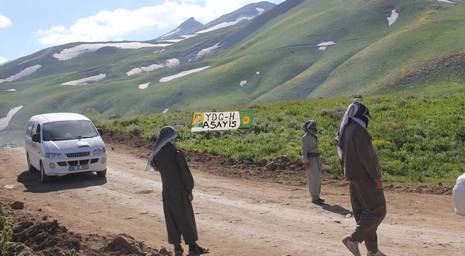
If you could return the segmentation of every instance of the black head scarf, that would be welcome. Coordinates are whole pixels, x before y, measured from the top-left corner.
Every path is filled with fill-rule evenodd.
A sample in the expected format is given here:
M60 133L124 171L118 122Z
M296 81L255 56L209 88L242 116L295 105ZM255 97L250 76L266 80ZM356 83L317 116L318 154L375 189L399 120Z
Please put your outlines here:
M148 160L148 162L146 170L150 169L150 167L152 167L156 169L156 167L152 165L153 159L155 156L166 144L171 143L175 146L175 140L177 136L176 134L176 130L172 127L168 126L161 128L159 136L152 148L152 150Z
M317 136L317 124L315 120L309 120L304 124L304 128L305 134L304 136L308 134L313 134L311 135Z

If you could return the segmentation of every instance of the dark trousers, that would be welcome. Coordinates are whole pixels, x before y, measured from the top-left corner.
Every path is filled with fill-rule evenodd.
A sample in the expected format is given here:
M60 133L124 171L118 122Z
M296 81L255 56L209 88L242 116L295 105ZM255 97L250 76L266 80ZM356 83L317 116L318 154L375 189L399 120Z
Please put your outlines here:
M355 232L351 236L351 240L359 242L365 242L365 245L369 251L376 252L378 251L378 245L377 230L384 218L386 214L386 203L383 191L376 190L374 182L370 180L352 180L350 183L350 192L352 208L357 225Z
M168 240L170 244L181 244L181 235L186 243L186 244L190 244L197 241L198 237L194 213L193 209L192 204L188 197L188 193L184 191L163 191L163 202L165 219L167 230L168 236Z

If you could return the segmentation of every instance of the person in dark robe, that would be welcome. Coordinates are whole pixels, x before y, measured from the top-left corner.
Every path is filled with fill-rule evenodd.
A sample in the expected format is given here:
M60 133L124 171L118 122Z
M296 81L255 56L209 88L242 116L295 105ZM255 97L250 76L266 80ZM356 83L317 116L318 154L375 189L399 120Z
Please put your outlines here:
M377 155L372 144L371 138L367 130L370 117L367 107L361 103L355 102L349 106L340 125L337 138L338 152L344 170L344 174L350 185L350 195L353 212L357 225L355 232L350 236L343 239L343 244L356 256L361 255L357 244L364 242L368 252L368 256L383 256L384 254L379 250L378 245L377 229L385 217L386 213L386 202L383 190L383 185L381 179L380 168Z
M174 245L175 256L179 256L183 255L183 249L181 245L181 236L189 247L189 256L195 256L205 254L209 252L208 248L203 248L197 244L198 236L194 213L192 205L193 196L192 193L194 186L194 181L186 160L183 153L177 149L175 144L176 132L174 128L170 127L165 127L160 130L160 135L153 147L149 160L149 165L160 172L163 188L163 205L169 243Z

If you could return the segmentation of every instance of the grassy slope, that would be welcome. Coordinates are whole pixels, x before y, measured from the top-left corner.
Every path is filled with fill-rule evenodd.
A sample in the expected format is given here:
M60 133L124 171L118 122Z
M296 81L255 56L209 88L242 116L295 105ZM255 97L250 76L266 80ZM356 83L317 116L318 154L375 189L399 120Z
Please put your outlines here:
M337 1L313 2L306 2L310 11L305 16L295 12L289 23L296 24L301 21L315 26L296 26L291 30L308 36L305 41L312 42L331 40L336 41L337 45L322 53L317 60L304 71L292 79L260 97L259 100L265 100L297 98L307 95L313 97L350 94L354 92L363 93L373 93L382 88L388 86L400 76L404 75L403 71L412 65L422 63L430 59L448 55L464 48L465 36L463 24L465 17L459 13L465 13L465 6L461 4L453 5L441 4L435 1L353 1L336 4ZM392 27L388 27L386 18L395 7L400 13L400 17ZM327 4L335 7L330 9L326 6L318 7L323 4Z
M180 42L160 53L157 49L117 50L105 49L113 54L84 55L70 61L60 62L47 56L69 46L61 46L45 50L27 58L22 58L12 63L13 66L41 63L45 66L35 74L25 79L10 83L0 84L0 89L16 88L19 92L7 95L0 94L0 116L14 106L26 105L13 120L11 127L22 129L30 115L44 112L67 111L84 112L91 107L106 116L113 114L131 114L160 112L164 109L207 109L213 106L224 106L269 101L333 95L350 94L354 92L381 93L392 91L389 85L416 69L432 58L439 59L463 50L465 40L463 23L465 8L463 1L455 5L441 4L434 0L308 0L289 11L279 16L232 48L220 50L217 54L171 69L165 69L130 77L125 74L130 69L175 57L187 60L189 55L214 44L226 36L247 26L247 23L234 27L206 34ZM108 78L94 85L74 88L61 86L63 82L93 75L106 72ZM168 83L158 83L160 77L211 64L211 69ZM463 72L454 71L454 79L450 79L449 70L445 69L435 80L434 84L464 80ZM397 22L389 29L386 18L395 7L401 14ZM316 44L328 40L335 40L338 44L324 52L318 51ZM143 91L137 89L137 84L151 82L151 86ZM434 81L426 80L415 85L431 85ZM239 87L240 80L247 80L248 84L243 88ZM0 66L0 73L5 73L9 65Z
M392 33L359 52L333 71L327 81L312 94L316 96L347 94L354 90L365 93L372 93L388 85L397 78L403 75L402 71L411 65L426 62L431 59L445 56L464 49L465 36L465 29L462 25L465 21L465 16L459 14L465 12L464 5L446 7L441 4L433 4L432 7L425 7L416 18L407 24L402 20L403 16L399 17L399 23ZM401 6L401 15L414 15L418 6Z
M451 86L442 93L438 93L436 85L423 90L423 96L415 89L405 92L367 98L364 103L370 108L373 118L369 129L380 157L384 177L392 181L414 183L433 183L442 182L451 186L458 175L464 172L465 161L462 155L465 148L465 119L463 112L465 105L465 89L461 86ZM320 146L325 169L337 174L341 172L338 161L334 141L335 132L346 105L351 101L347 98L331 98L322 100L288 101L278 103L240 107L235 109L249 109L255 112L255 124L254 129L231 132L192 134L189 130L191 112L179 112L162 115L134 116L114 121L99 121L99 125L109 130L134 133L146 138L154 138L162 126L171 125L179 130L179 146L184 149L217 154L238 159L273 159L283 156L299 159L300 139L303 133L301 126L308 119L317 119L319 127Z

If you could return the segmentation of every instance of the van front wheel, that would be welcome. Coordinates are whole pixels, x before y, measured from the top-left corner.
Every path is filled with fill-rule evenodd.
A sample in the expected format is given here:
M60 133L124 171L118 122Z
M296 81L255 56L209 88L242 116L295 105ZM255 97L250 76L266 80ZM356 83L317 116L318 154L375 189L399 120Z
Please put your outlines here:
M40 166L40 179L41 183L45 183L44 184L49 182L50 181L50 177L45 174L45 170L43 165L41 161Z
M28 170L31 172L33 172L37 170L31 165L30 161L29 154L27 154L27 158Z

